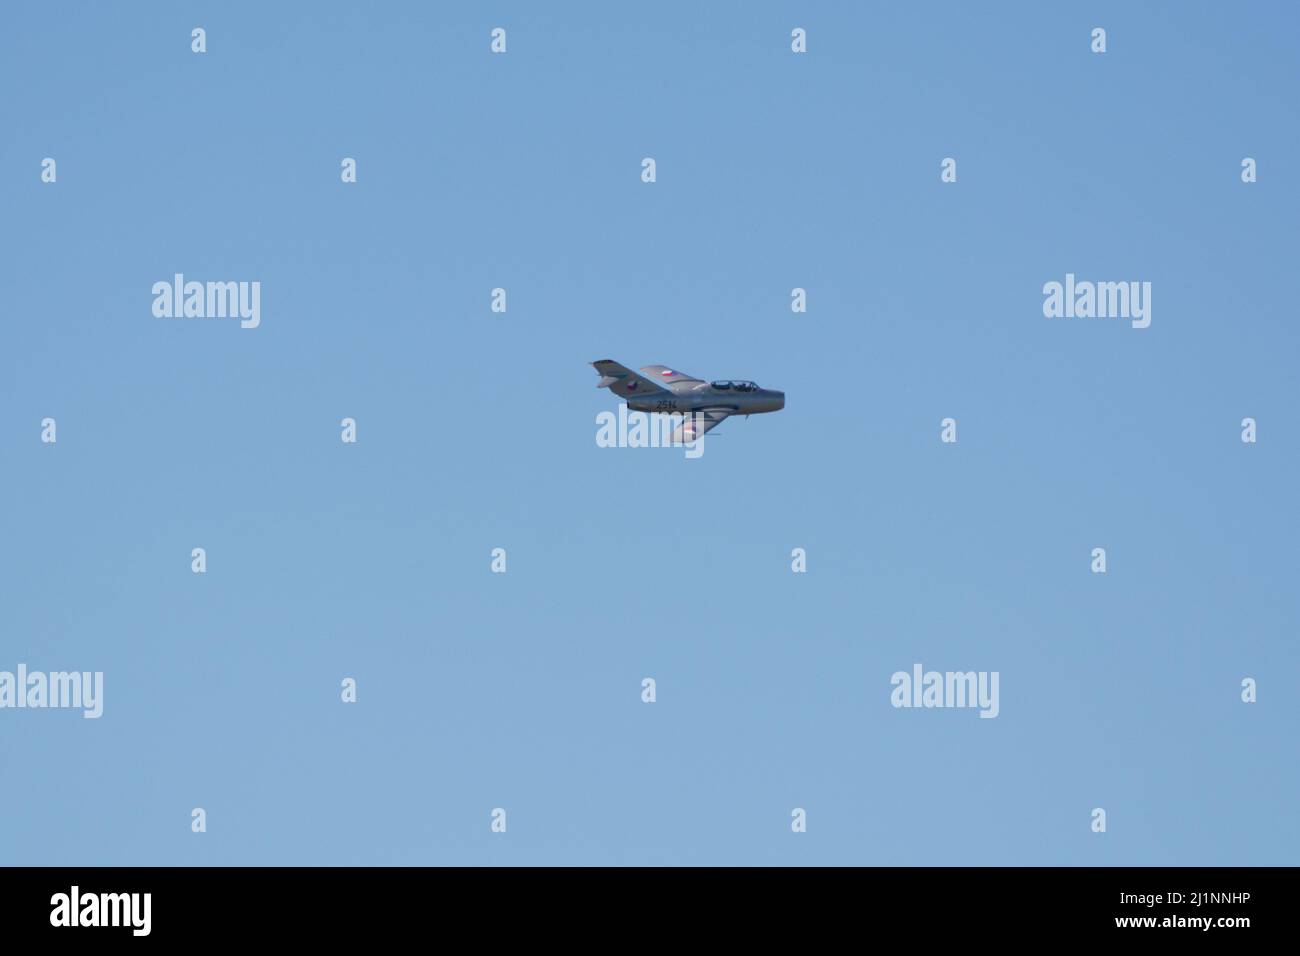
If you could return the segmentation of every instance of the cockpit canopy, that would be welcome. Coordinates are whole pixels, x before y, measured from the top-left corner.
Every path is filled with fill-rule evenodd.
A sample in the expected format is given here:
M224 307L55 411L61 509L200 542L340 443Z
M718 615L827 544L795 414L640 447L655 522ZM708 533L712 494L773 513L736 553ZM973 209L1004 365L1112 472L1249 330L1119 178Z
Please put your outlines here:
M743 392L750 392L758 390L758 386L753 381L732 381L715 381L711 383L711 387L718 390L733 390Z

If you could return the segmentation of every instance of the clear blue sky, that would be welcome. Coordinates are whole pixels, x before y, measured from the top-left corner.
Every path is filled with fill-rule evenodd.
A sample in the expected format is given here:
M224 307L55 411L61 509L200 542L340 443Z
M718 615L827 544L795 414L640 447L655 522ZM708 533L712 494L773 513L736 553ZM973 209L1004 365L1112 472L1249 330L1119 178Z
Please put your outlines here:
M1296 279L1299 17L1292 4L520 4L12 4L0 29L0 239L7 305L0 329L0 669L103 670L104 717L64 711L0 711L0 862L27 864L1295 864L1299 858L1297 730ZM784 389L784 412L724 423L695 462L676 451L597 448L595 415L618 405L585 363L605 357ZM173 275L262 282L262 327L153 317L151 285ZM889 675L917 662L938 670L999 670L1001 714L891 708ZM1041 286L1065 277L1152 282L1152 325L1044 318ZM488 53L493 26L508 29L508 54ZM958 419L958 444L939 443L939 420ZM491 548L508 549L508 573L489 573ZM506 835L488 832L492 807L509 811ZM1089 573L1092 548L1108 549L1108 574ZM357 158L359 183L340 183L342 157ZM1089 52L1092 27L1108 29L1108 53ZM342 677L358 679L357 704L339 702ZM789 52L794 26L808 29L808 54ZM958 183L940 184L939 162L957 158ZM1259 703L1240 702L1242 677L1259 681ZM340 442L341 418L358 420L358 444ZM1259 182L1240 182L1242 157L1258 159ZM495 286L509 290L505 316L488 311ZM208 573L190 573L191 548L207 549ZM807 549L808 573L790 573L791 548ZM808 833L790 833L791 808L807 809ZM39 442L44 417L58 419L57 445ZM794 286L809 290L806 315L788 308ZM191 808L207 810L208 833L190 833ZM1090 832L1091 808L1107 809L1108 833ZM58 183L40 182L42 158L57 159ZM194 26L207 29L207 54L189 51ZM1245 416L1258 420L1258 444L1240 442ZM658 160L658 182L640 182L644 156ZM640 702L644 676L658 680L658 702Z

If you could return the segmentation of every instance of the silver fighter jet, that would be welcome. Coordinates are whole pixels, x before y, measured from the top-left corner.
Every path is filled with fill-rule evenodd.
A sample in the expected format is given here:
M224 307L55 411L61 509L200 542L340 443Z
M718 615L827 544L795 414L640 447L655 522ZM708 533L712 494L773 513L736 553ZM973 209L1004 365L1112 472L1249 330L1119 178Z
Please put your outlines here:
M629 410L653 413L686 415L684 422L673 432L672 442L692 442L732 415L747 415L778 411L785 406L784 392L761 388L751 381L725 380L706 382L662 365L642 366L639 374L610 359L591 363L600 376L598 387L608 387L613 393L626 400Z

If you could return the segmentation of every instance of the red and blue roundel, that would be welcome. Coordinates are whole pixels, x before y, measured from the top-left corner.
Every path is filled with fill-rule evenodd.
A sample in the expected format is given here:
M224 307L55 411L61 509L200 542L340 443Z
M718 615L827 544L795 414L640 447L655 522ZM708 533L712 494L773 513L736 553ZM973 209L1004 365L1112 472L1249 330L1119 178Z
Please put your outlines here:
M635 381L629 381L626 386L629 391L635 391L639 384Z
M665 377L669 377L676 373L670 369L666 369L660 372Z

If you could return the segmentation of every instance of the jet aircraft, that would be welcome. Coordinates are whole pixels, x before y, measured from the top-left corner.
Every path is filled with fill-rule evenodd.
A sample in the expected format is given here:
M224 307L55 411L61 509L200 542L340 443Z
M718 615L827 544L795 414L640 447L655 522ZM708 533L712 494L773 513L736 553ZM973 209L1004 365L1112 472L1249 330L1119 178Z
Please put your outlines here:
M598 387L607 388L627 402L629 410L687 416L672 434L673 443L694 441L732 415L747 415L778 411L784 407L784 392L761 388L751 381L722 380L707 382L662 365L643 366L639 374L608 358L591 363L600 376Z

